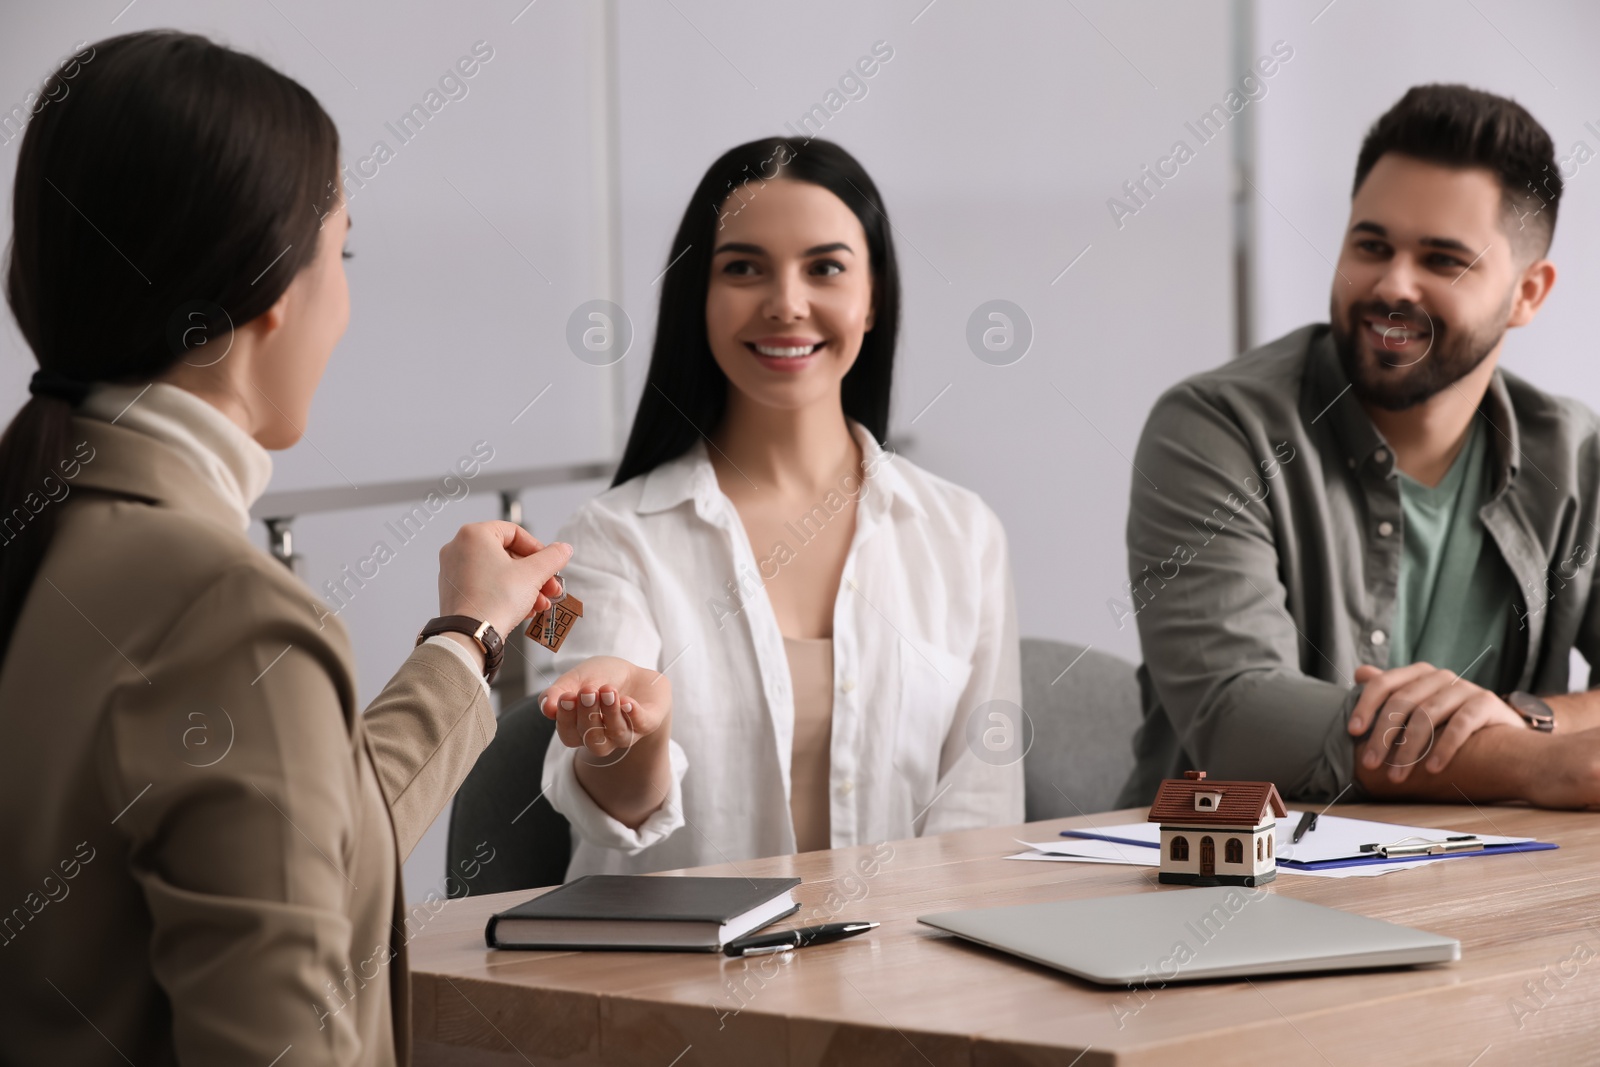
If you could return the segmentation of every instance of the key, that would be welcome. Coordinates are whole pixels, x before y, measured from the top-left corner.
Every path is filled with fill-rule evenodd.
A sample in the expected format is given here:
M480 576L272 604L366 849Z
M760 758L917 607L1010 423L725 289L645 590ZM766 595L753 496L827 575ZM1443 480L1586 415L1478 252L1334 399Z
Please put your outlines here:
M569 594L566 579L557 573L561 586L561 594L553 600L549 608L535 616L525 632L530 639L554 652L558 652L576 620L582 617L583 611L582 601Z

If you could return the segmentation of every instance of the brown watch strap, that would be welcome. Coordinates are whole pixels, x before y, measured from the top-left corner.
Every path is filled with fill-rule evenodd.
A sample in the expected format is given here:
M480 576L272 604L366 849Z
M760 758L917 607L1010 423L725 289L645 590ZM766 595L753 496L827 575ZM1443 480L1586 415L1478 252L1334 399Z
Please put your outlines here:
M438 616L430 621L419 632L416 642L418 646L430 637L450 632L461 633L474 639L485 652L484 678L492 683L502 663L504 654L504 641L493 626L487 622L462 615Z

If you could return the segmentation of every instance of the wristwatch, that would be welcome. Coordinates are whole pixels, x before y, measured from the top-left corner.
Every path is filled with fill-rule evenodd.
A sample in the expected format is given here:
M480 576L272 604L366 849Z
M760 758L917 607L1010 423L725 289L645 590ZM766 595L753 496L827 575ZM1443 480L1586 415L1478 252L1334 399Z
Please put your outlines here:
M486 682L492 683L501 665L504 654L504 641L490 623L461 615L451 615L433 618L419 632L416 642L418 646L431 636L452 632L464 634L472 638L483 650L486 656L484 674Z
M1514 691L1504 697L1506 703L1524 719L1530 728L1547 733L1553 732L1555 725L1554 709L1544 700L1536 695L1522 691Z

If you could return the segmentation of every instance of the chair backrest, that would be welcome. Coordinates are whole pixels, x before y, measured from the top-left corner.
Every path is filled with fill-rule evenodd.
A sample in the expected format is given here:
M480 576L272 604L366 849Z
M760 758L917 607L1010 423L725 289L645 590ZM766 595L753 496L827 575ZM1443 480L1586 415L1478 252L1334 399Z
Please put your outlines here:
M446 884L465 883L469 893L479 895L562 884L571 856L570 825L541 794L541 775L546 751L556 725L539 710L536 695L517 701L499 717L496 735L457 792L450 817L447 848L447 871L457 876ZM469 881L463 872L476 872Z
M1035 730L1032 744L1024 758L1027 820L1031 821L1107 811L1115 807L1117 796L1133 767L1132 739L1143 718L1135 666L1111 654L1051 640L1026 638L1021 641L1023 707Z

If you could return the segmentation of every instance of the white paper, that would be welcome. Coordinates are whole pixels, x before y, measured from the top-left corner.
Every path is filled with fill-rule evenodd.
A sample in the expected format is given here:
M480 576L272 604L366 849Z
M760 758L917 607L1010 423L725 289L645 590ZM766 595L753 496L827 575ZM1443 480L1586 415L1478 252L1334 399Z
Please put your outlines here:
M1158 866L1160 861L1160 849L1129 845L1093 839L1073 838L1061 838L1053 841L1041 842L1018 841L1037 852L1049 854L1054 857L1091 859L1103 862L1111 862L1147 866Z
M1316 828L1307 832L1297 845L1291 840L1302 813L1291 809L1287 818L1279 821L1276 828L1276 849L1279 859L1301 862L1319 862L1338 859L1360 858L1371 855L1360 848L1365 844L1391 844L1413 837L1427 841L1440 841L1469 831L1430 828L1326 815L1320 815ZM1531 838L1477 834L1485 845L1520 843L1535 840Z
M1126 824L1097 827L1082 827L1073 832L1094 834L1098 837L1113 837L1121 839L1144 842L1151 846L1158 846L1160 841L1160 827L1158 823L1142 822L1143 823ZM1063 837L1059 840L1067 842L1095 839Z
M1091 857L1062 854L1051 854L1035 851L1030 851L1004 857L1008 859L1019 860L1073 863L1100 865L1136 865L1132 863L1114 859L1103 859Z
M1278 873L1300 876L1336 878L1373 877L1411 869L1441 861L1447 857L1429 857L1412 861L1389 863L1378 863L1355 866L1315 870L1307 870L1284 866L1277 866Z

